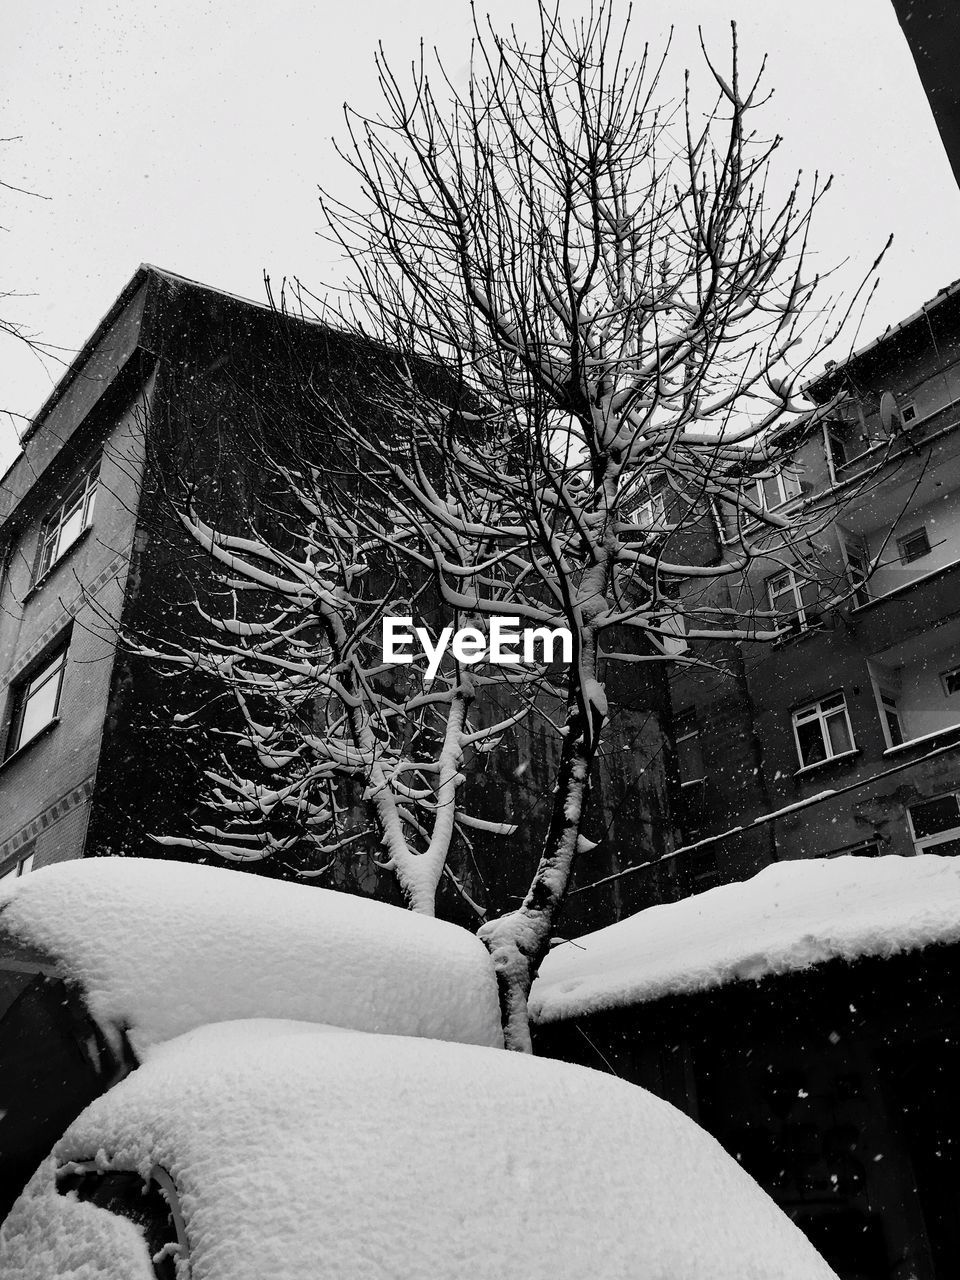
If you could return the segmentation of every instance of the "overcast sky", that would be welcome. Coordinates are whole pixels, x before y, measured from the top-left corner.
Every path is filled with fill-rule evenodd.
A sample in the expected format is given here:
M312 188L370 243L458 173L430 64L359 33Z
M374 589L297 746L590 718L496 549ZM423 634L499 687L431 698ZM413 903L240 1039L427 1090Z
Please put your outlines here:
M320 239L316 188L348 189L329 140L342 132L342 102L373 112L378 108L372 52L380 39L398 67L411 58L421 35L440 49L454 75L462 74L468 54L470 14L465 0L274 0L268 5L241 0L51 0L16 5L6 0L0 46L1 136L22 138L0 148L0 180L42 194L42 201L0 188L1 291L32 296L5 299L0 314L24 323L46 341L73 349L81 346L139 263L145 261L246 296L263 298L262 274L298 276L317 292L337 269ZM638 51L645 37L658 43L675 24L675 50L666 85L680 88L685 64L700 70L695 28L703 22L708 46L719 53L728 48L729 19L736 18L746 65L769 53L768 83L776 91L767 111L768 130L785 134L780 165L835 173L835 188L815 228L819 264L851 259L841 284L861 277L891 231L897 238L860 337L865 340L912 311L960 274L960 198L890 0L638 0L634 28ZM59 371L43 369L24 347L0 337L0 407L32 415L48 394ZM497 23L531 28L534 0L477 0ZM17 447L14 429L3 419L0 423L0 467L9 463ZM577 0L560 0L571 17L581 11Z

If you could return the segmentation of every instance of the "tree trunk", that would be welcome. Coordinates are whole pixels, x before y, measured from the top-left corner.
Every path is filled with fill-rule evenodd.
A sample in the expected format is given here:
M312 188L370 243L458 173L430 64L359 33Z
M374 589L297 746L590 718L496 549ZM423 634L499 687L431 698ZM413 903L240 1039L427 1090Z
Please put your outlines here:
M478 934L490 953L495 967L499 990L505 1047L520 1052L532 1053L528 1008L529 991L549 946L555 920L562 905L578 849L581 824L589 787L589 775L604 717L592 707L594 722L588 745L582 711L576 710L569 718L558 775L557 793L538 868L521 908L484 924Z

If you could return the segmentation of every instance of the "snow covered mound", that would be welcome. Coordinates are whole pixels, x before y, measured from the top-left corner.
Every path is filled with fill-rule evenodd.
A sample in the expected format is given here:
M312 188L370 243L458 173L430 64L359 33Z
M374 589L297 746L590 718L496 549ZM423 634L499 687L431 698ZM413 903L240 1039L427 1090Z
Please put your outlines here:
M554 949L545 960L530 996L533 1019L545 1023L674 995L806 968L836 958L884 956L960 939L960 858L932 855L890 857L843 857L825 860L797 860L770 865L747 882L725 885L676 903L655 907Z
M482 943L465 930L394 907L323 889L300 886L233 871L166 860L103 858L58 864L0 887L0 936L37 946L57 960L64 974L83 985L91 1013L105 1029L128 1026L135 1051L209 1022L246 1018L273 1017L334 1024L357 1029L502 1046L498 998L492 962Z
M148 1051L146 1063L77 1118L55 1150L60 1161L97 1159L100 1166L144 1170L160 1163L176 1182L190 1243L193 1280L306 1280L329 1275L341 1280L499 1280L597 1280L828 1280L833 1274L795 1227L712 1138L674 1108L633 1085L581 1067L464 1045L382 1036L272 1021L210 1025Z
M40 1167L0 1228L0 1276L18 1280L155 1280L155 1275L143 1237L131 1222L75 1198L57 1196L54 1181L55 1160L51 1157Z

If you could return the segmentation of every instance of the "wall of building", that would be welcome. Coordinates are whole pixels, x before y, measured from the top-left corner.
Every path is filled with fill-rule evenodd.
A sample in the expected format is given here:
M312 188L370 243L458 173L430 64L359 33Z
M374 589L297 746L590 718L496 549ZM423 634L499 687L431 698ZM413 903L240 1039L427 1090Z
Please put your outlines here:
M33 842L36 866L81 854L95 776L116 648L116 622L121 610L131 550L143 455L142 398L149 391L143 387L116 416L115 404L103 414L92 413L55 464L23 498L10 533L13 543L0 597L0 658L3 743L8 743L18 687L45 653L70 634L57 722L0 764L0 868L28 842ZM34 571L43 522L79 473L99 456L100 470L92 523L35 586Z
M803 506L821 525L805 552L818 558L820 615L816 625L772 644L744 643L736 649L741 679L727 656L714 675L679 668L671 680L673 713L696 711L705 782L686 788L684 842L694 843L740 825L747 829L710 845L718 879L740 879L744 849L751 846L753 870L759 859L822 856L848 850L908 854L915 852L906 812L910 804L960 788L957 752L926 758L931 749L945 747L941 738L896 748L886 738L874 680L885 671L899 688L904 737L910 740L947 731L960 720L960 707L944 694L939 673L960 663L960 408L960 302L950 297L901 331L891 333L813 390L819 400L840 392L861 406L860 418L845 410L849 438L877 443L834 477L821 435L813 435L792 459L803 481ZM844 695L854 745L851 753L804 768L792 727L794 712L837 691ZM843 546L846 536L866 541L874 555L886 539L884 560L868 587L874 598L866 605L851 597ZM730 598L736 608L767 607L766 582L781 566L761 559ZM877 409L884 390L917 407L917 417L892 438L882 437ZM932 551L908 566L900 565L895 537L926 524ZM778 815L754 829L754 818ZM702 849L687 856L703 861Z

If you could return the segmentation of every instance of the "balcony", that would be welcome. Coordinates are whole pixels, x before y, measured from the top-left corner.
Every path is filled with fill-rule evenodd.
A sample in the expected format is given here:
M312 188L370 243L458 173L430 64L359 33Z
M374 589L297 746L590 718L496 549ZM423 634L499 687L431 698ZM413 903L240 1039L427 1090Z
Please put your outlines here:
M879 423L876 412L858 421L838 422L832 430L839 432L836 445L830 449L830 430L826 436L834 485L841 489L854 486L878 466L894 470L940 444L960 426L960 401L954 401L903 424L892 437L888 437Z
M951 618L931 630L874 652L867 662L887 747L884 755L898 757L913 748L929 747L951 740L960 728L960 618Z

